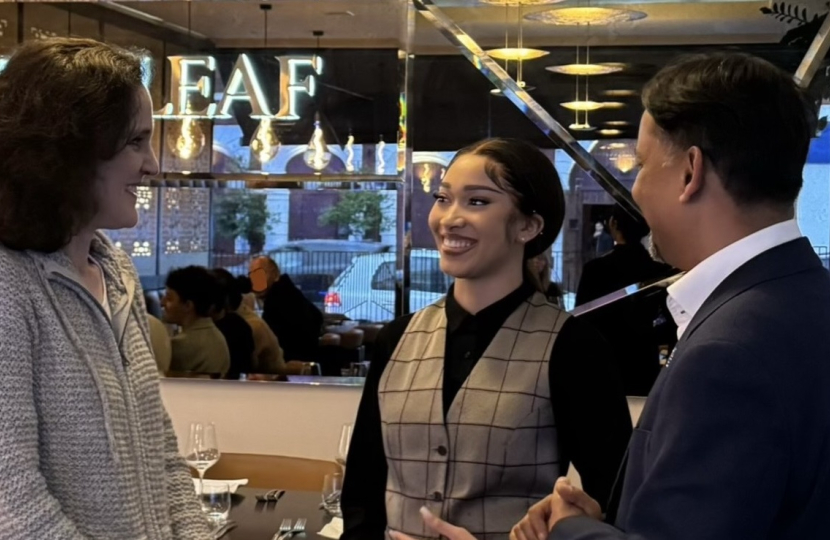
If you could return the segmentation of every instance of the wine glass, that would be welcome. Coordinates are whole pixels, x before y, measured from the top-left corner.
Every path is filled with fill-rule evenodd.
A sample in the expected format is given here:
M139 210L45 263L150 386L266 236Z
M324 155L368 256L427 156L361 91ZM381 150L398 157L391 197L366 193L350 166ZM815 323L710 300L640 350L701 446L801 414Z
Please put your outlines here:
M190 427L188 447L185 459L188 465L193 468L198 472L200 480L199 487L199 493L203 494L203 482L205 472L219 460L220 454L214 423L208 423L192 422Z
M353 424L344 424L341 429L340 439L339 440L338 449L335 461L341 466L344 474L352 435L353 431Z

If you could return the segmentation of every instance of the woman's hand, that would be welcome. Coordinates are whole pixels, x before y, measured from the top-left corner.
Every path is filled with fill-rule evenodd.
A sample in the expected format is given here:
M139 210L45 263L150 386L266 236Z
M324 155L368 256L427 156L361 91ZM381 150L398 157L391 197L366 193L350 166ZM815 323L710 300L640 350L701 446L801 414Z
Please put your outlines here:
M476 540L474 536L467 531L466 529L452 525L435 516L426 508L422 507L420 510L421 515L428 530L433 531L438 536L447 538L449 540ZM390 535L393 540L414 540L413 538L405 534L395 531L390 531Z

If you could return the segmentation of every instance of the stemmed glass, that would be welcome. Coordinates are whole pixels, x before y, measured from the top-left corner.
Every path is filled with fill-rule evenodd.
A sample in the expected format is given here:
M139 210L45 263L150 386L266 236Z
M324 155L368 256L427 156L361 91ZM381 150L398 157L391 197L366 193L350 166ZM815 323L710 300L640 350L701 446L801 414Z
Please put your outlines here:
M342 427L339 441L337 454L335 460L342 468L344 476L345 474L345 470L348 453L353 430L353 424L344 424Z
M193 422L190 426L189 438L186 456L185 457L187 464L198 472L200 480L199 487L199 493L204 494L203 482L205 472L219 460L220 454L216 433L216 429L213 423L207 423Z

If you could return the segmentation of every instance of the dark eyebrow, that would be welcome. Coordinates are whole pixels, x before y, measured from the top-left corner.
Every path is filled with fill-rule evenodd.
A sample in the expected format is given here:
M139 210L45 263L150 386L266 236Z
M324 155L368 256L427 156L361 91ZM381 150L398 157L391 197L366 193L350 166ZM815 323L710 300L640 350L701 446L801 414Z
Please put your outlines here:
M467 185L463 187L463 191L467 192L476 191L487 191L499 194L503 194L505 192L500 189L484 185ZM446 182L441 182L440 187L449 189L451 188L450 184Z
M134 138L139 137L149 137L152 133L152 129L148 128L147 129L143 129L139 131L133 135Z

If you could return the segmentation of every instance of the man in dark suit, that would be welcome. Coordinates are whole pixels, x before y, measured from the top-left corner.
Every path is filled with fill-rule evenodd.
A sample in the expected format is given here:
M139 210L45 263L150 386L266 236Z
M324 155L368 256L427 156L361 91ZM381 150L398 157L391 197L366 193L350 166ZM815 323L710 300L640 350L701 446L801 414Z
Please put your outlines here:
M263 299L263 309L262 318L276 335L283 350L286 361L299 360L316 360L319 339L323 323L323 316L319 309L310 302L295 285L287 274L282 274L276 262L269 257L262 256L254 259L250 264L249 273L253 286L253 292Z
M655 281L673 274L672 268L656 261L651 257L642 242L643 237L648 233L648 229L631 218L618 204L613 210L608 225L615 246L607 253L588 262L584 265L576 295L576 306L581 305L622 289L633 284Z
M613 540L763 540L828 538L830 528L830 278L794 221L794 208L815 123L815 110L788 75L765 61L736 53L691 58L661 71L643 90L644 109L637 149L640 170L632 192L652 230L654 243L664 261L688 273L669 288L668 306L678 326L679 344L656 382L630 442L619 507L613 526L600 520L599 505L565 479L559 479L552 495L533 507L510 536L520 540ZM463 532L427 516L438 531L454 540L464 538Z
M665 306L657 302L637 302L633 303L618 303L590 313L585 316L614 348L627 395L646 396L650 390L660 370L660 347L675 342L670 336L669 342L656 330L655 323ZM653 259L641 240L649 232L647 226L636 221L617 205L613 209L608 222L608 228L614 240L614 246L611 251L586 263L583 268L576 296L576 307L591 302L633 284L653 282L678 273L672 268Z
M669 288L668 306L678 326L679 343L651 392L630 444L615 526L599 521L597 506L585 493L560 478L553 495L535 507L514 531L520 540L528 530L547 536L546 521L554 540L593 540L623 538L662 540L815 539L830 533L830 278L794 220L794 205L802 183L802 173L815 123L815 110L787 74L759 59L733 53L693 58L662 70L642 93L645 107L637 149L641 169L632 192L652 230L654 243L664 261L689 272Z

